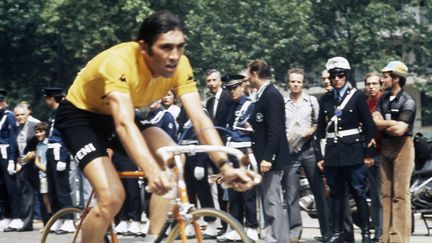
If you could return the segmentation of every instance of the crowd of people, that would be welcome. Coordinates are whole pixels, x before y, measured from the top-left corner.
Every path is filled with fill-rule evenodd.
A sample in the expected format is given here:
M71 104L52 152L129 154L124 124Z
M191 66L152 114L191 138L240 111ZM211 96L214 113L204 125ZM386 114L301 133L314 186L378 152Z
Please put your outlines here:
M33 231L33 218L40 218L45 224L50 216L62 208L84 203L92 184L99 199L83 225L83 238L87 242L98 242L102 236L96 233L107 227L115 216L117 233L152 236L159 232L165 219L169 201L161 196L171 188L172 180L158 166L159 159L151 154L154 149L167 144L223 144L253 154L257 164L250 164L248 173L239 168L239 162L218 153L188 155L185 164L185 177L190 201L202 207L213 207L227 211L243 225L249 238L254 241L261 239L267 242L299 242L302 232L299 174L303 173L309 182L315 202L321 235L316 237L317 241L332 243L354 242L353 222L348 198L355 200L362 242L409 242L411 222L409 183L414 166L413 129L417 102L403 89L408 73L408 67L400 61L391 61L379 72L368 73L364 78L365 90L357 90L349 61L342 57L329 58L321 76L325 93L320 99L305 92L305 72L300 67L287 70L286 80L288 92L284 97L274 84L270 66L265 60L254 60L237 73L223 74L216 69L209 69L203 77L211 96L203 104L200 100L189 62L183 54L184 36L178 17L164 10L152 15L144 21L136 42L123 43L98 55L80 72L66 95L61 87L44 88L45 102L54 113L48 122L41 122L31 116L30 104L23 101L11 111L6 102L6 91L0 91L0 148L2 154L0 176L0 231ZM221 242L239 240L237 233L218 223L214 218L205 218L206 226L203 237ZM114 171L142 169L148 175L147 182L152 193L142 197L142 180L120 180ZM75 228L72 218L59 219L51 229L58 234L73 232ZM211 176L220 174L233 184L232 189L223 189ZM145 227L141 224L143 211L150 220ZM261 184L252 183L257 176L253 171L257 171L262 177ZM144 70L142 74L123 70L138 69ZM372 211L368 207L367 196L372 200ZM192 237L195 231L187 228L186 233ZM147 109L132 109L149 104ZM147 205L142 202L143 198L151 199ZM106 82L101 90L98 82ZM135 60L139 53L145 58ZM134 75L143 75L144 81ZM207 129L213 126L224 129Z

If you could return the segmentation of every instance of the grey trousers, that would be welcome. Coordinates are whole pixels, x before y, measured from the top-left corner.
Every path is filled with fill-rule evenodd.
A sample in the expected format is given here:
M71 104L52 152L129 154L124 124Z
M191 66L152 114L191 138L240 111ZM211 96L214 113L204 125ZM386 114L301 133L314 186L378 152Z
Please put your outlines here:
M325 237L330 234L328 207L326 198L325 198L323 181L316 165L316 161L314 151L312 147L297 154L292 154L290 167L286 172L285 184L284 184L286 192L285 195L285 199L288 207L287 208L291 232L291 237L300 239L302 228L301 210L299 204L299 192L300 188L299 179L299 173L301 166L303 168L311 189L313 195L315 199L316 206L321 235Z
M263 176L261 184L262 198L264 210L264 214L266 227L265 236L265 242L269 242L286 243L291 241L290 232L291 231L287 230L289 226L288 219L285 215L282 203L282 197L281 182L282 171L267 171Z

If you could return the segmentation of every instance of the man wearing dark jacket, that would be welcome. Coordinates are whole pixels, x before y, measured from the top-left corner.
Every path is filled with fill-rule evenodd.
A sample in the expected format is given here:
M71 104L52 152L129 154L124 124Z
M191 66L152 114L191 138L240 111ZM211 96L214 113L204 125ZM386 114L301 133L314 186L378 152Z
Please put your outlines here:
M334 87L333 91L324 94L320 100L317 136L319 142L321 138L326 138L325 152L324 159L321 153L317 154L318 165L321 169L324 165L324 172L330 189L332 202L331 217L333 221L333 236L326 242L331 243L344 243L344 234L342 230L344 206L344 198L346 195L346 183L349 186L357 207L362 235L363 239L362 243L370 243L368 206L366 200L366 190L367 168L374 164L375 126L367 104L365 94L354 89L351 89L348 83L351 69L347 60L342 57L335 57L328 60L326 66L330 74L331 85Z
M258 89L257 94L257 98L254 109L250 119L251 124L254 131L252 134L252 148L257 161L258 161L258 167L263 177L261 185L262 187L262 196L266 226L266 242L276 242L285 243L290 241L290 234L288 221L288 217L284 216L284 212L281 199L281 186L280 181L283 170L288 168L289 162L289 155L288 142L285 133L280 131L285 131L285 118L284 99L280 93L270 82L271 80L270 67L265 61L260 60L256 60L249 65L250 84Z

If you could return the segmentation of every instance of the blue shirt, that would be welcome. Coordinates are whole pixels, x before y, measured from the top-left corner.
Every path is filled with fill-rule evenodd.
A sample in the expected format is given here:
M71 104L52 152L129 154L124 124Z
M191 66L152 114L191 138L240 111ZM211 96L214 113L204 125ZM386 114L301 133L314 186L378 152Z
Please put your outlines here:
M47 161L46 157L46 153L48 145L48 139L44 139L43 141L39 142L36 146L36 153L39 158L41 164L46 166ZM42 171L39 171L39 178L42 178L46 177L46 173Z
M225 127L233 131L232 133L227 135L226 141L239 142L247 142L251 141L250 132L245 127L246 121L247 123L253 111L254 103L245 95L243 95L238 102L233 101L228 105L227 110L226 123Z

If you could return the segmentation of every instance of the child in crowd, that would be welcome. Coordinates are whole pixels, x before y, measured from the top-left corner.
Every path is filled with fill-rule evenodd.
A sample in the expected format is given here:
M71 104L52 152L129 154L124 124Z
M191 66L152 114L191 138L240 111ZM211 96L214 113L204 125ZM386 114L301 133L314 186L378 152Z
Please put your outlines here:
M48 124L45 122L41 122L35 126L35 136L38 141L36 148L36 156L34 162L36 166L39 170L40 190L41 197L43 204L46 215L43 219L44 224L48 222L49 217L52 213L52 211L49 199L48 190L48 185L46 171L46 154L48 143L47 134L48 128Z

